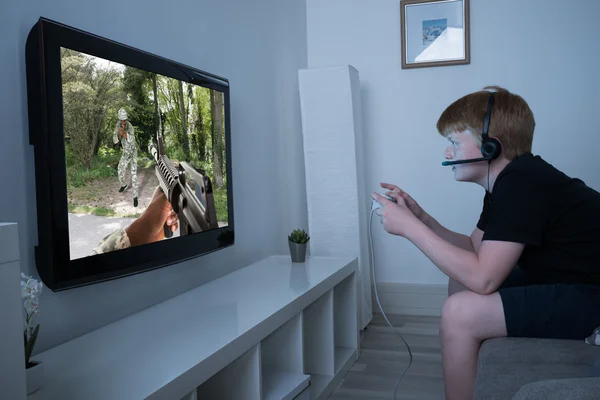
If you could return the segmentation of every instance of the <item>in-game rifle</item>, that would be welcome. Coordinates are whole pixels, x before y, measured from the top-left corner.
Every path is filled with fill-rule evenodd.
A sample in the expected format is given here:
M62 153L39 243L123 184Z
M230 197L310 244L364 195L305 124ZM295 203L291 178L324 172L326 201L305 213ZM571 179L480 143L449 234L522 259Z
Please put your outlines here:
M204 170L200 170L193 167L186 162L180 162L176 165L164 152L164 147L161 135L157 135L158 149L151 143L148 148L156 163L155 171L160 185L164 193L178 217L179 222L180 236L188 235L218 227L212 184L210 179ZM165 223L164 229L165 237L172 237L172 232Z

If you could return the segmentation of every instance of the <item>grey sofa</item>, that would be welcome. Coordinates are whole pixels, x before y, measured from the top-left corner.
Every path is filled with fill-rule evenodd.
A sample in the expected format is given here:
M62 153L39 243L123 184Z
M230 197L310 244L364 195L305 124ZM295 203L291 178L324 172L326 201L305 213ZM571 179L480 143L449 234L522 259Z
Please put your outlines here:
M583 341L546 339L512 338L499 338L485 341L480 348L475 393L475 399L480 400L494 399L519 400L585 400L600 399L600 346L588 344Z

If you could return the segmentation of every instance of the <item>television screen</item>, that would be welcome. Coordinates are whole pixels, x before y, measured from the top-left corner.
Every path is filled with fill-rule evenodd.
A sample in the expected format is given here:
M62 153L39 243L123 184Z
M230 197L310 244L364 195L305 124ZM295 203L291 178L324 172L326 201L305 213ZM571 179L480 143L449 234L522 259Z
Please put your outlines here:
M137 273L208 253L233 244L233 224L229 111L229 82L224 78L45 19L41 19L31 31L27 45L28 92L30 135L35 152L39 243L36 249L36 264L41 277L52 290L59 290Z
M69 217L70 259L78 258L180 236L182 232L192 234L228 225L225 150L225 134L223 92L172 78L66 48L61 47L61 62L65 155ZM141 230L129 227L141 218L144 223ZM177 209L182 201L183 214L178 218Z

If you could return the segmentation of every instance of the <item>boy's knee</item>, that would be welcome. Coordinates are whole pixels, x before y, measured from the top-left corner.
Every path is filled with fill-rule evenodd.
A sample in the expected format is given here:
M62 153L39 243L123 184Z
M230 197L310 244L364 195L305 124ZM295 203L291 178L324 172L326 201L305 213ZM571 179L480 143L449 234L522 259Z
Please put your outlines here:
M440 325L441 334L446 333L454 326L462 326L465 318L469 318L465 314L465 304L467 292L461 291L449 296L444 303L442 309Z
M442 308L440 329L457 329L461 330L471 328L473 324L480 316L481 309L477 304L481 296L469 290L462 290L447 298Z

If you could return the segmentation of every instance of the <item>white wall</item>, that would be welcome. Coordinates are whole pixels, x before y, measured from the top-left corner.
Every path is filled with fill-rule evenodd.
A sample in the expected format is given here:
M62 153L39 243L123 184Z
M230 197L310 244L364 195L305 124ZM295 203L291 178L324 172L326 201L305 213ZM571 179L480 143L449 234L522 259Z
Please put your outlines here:
M298 70L307 67L307 43L306 4L304 0L287 0L280 4L294 3L296 10L284 13L280 13L280 17L275 22L277 34L272 38L276 42L277 54L275 61L275 77L277 84L273 100L276 104L276 109L273 117L277 124L275 135L276 141L271 149L278 157L277 169L279 174L276 197L281 204L281 212L279 216L279 222L283 230L283 234L277 238L277 245L281 252L289 252L287 236L293 229L299 228L308 230L307 204L303 148L303 142L298 81ZM276 217L270 216L271 220Z
M567 3L538 0L471 1L471 64L465 66L402 70L400 48L400 8L398 0L307 0L308 67L316 67L339 64L351 64L359 70L362 87L366 138L367 184L369 191L378 190L380 180L395 183L413 195L426 210L449 228L470 234L479 216L483 188L454 182L450 170L441 166L446 141L436 131L435 125L441 112L457 98L488 85L498 84L522 95L529 103L535 114L537 125L533 150L567 173L579 177L596 189L600 189L595 142L600 133L596 119L600 105L597 90L600 86L598 67L600 60L595 26L600 9L600 1L582 0ZM447 278L407 241L386 234L378 222L373 222L378 281L417 283L447 283Z
M285 250L287 226L281 223L282 207L281 160L277 154L300 130L297 106L297 69L306 67L306 3L289 0L271 0L256 2L233 0L215 2L206 0L144 1L121 1L85 2L69 0L7 0L1 5L0 110L3 124L0 151L0 182L3 189L0 198L0 221L19 222L22 263L26 273L35 274L33 247L37 241L33 152L28 143L24 47L27 33L38 18L44 16L190 65L229 78L231 86L231 110L234 207L236 223L236 243L234 247L185 263L122 279L58 293L44 292L41 301L41 327L36 353L181 293L206 281L220 276L267 255ZM297 211L293 217L286 217L287 225L302 223L303 214ZM293 176L303 167L295 164L287 168ZM294 205L299 201L288 196Z

